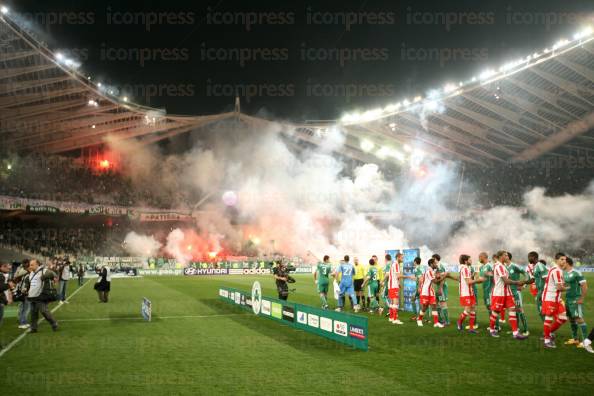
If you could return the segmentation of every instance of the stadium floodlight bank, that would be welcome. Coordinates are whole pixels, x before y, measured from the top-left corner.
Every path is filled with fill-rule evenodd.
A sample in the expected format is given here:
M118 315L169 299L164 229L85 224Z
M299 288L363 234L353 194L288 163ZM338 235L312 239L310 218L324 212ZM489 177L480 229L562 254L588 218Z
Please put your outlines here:
M366 317L340 312L331 311L305 305L262 296L260 283L256 281L253 285L251 293L232 288L224 287L219 288L219 298L243 309L251 311L258 316L267 318L294 328L302 330L364 351L368 351L368 321Z

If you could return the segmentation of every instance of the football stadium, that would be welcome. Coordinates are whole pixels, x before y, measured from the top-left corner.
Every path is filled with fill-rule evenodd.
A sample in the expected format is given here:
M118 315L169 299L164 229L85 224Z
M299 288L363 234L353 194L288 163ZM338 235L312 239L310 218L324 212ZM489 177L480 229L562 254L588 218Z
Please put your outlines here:
M296 4L225 2L105 2L94 5L63 1L0 1L0 387L6 395L350 394L457 395L592 394L594 387L594 295L587 286L594 283L594 8L590 2L523 1L519 4L459 2L442 3L340 2Z

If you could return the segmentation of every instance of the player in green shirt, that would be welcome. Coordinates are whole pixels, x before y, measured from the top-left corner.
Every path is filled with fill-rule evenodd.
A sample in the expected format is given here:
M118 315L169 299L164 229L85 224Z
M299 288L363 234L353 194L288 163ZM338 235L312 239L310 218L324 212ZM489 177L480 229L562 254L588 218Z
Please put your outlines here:
M363 289L366 285L368 288L368 295L370 298L369 312L373 313L379 308L379 304L376 298L379 291L380 284L378 274L378 269L373 258L369 260L369 266L363 285Z
M475 267L471 265L470 269L471 271L471 277L473 280L476 279L476 275L475 277L476 272ZM478 296L478 289L476 281L472 286L473 286L473 290L474 296Z
M322 263L318 263L316 271L314 273L314 281L317 285L317 289L321 299L323 309L328 309L327 295L329 286L329 275L331 274L332 270L328 255L324 255Z
M444 265L440 262L441 258L439 254L435 254L431 257L435 260L436 266L436 278L439 278L440 280L437 284L435 292L437 297L438 305L438 313L440 322L445 326L450 325L447 302L448 300L448 289L446 277L458 281L458 279L454 277L447 272Z
M491 293L493 285L493 265L489 262L487 253L482 251L479 255L479 262L481 265L479 269L479 279L483 281L482 283L483 287L483 300L490 317L491 313Z
M566 288L566 308L571 327L572 334L572 338L565 342L565 345L576 345L580 348L583 348L583 344L579 341L578 334L578 326L582 335L584 341L588 336L587 326L584 319L582 306L587 292L587 283L581 272L573 268L573 260L568 256L566 260L567 264L564 274L564 280Z
M410 319L412 320L416 320L420 313L420 283L422 279L424 271L421 266L421 258L417 256L414 260L414 269L413 273L416 281L416 290L413 302L415 309L415 316Z
M548 273L548 270L546 266L546 262L543 260L539 260L539 256L537 252L533 251L528 254L528 259L530 264L534 265L532 276L528 283L535 283L537 289L536 302L536 306L539 316L544 323L544 316L542 313L542 293L543 293Z
M510 287L515 304L516 309L516 313L520 323L520 331L525 336L529 335L527 321L525 314L523 310L522 291L522 286L518 287L516 284L511 284ZM512 255L509 251L507 255L509 258L505 264L507 267L509 274L509 279L517 281L526 276L526 271L521 267L515 263L511 262Z

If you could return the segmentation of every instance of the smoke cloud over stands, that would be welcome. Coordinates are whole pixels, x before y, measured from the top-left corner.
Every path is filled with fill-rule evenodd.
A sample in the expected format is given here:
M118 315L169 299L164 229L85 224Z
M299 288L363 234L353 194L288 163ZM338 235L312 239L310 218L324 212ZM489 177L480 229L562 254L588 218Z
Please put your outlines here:
M219 125L214 131L202 131L196 134L194 147L180 155L163 155L155 148L140 147L128 142L112 142L111 149L120 153L124 160L123 168L136 187L160 191L173 206L185 210L193 209L196 220L195 227L173 230L166 241L160 241L165 248L161 251L183 263L221 250L229 254L245 253L297 255L311 261L325 254L337 259L344 254L357 255L364 259L392 248L421 247L424 259L432 251L438 251L452 264L461 253L476 255L479 251L511 250L517 258L531 250L550 251L552 243L567 243L576 248L592 230L594 214L593 187L580 196L546 197L543 188L535 188L524 195L526 209L515 207L498 207L480 211L475 198L467 192L480 190L481 186L460 185L460 167L447 163L424 162L428 173L422 176L408 171L391 180L376 164L364 164L350 170L333 152L344 144L344 136L337 127L329 129L319 137L323 143L316 149L293 152L278 133L282 126L260 129ZM197 237L200 241L188 248L188 241ZM465 192L460 206L460 187ZM135 235L137 243L147 240ZM408 168L407 162L400 166Z
M124 242L127 251L131 254L136 256L147 257L153 256L158 253L159 250L163 245L152 236L140 235L134 232L131 232L126 235Z
M536 187L525 193L523 197L524 207L501 206L478 212L466 221L464 229L453 238L449 245L448 250L452 255L463 251L475 256L482 250L488 249L492 252L500 246L513 253L514 257L524 261L528 252L534 250L551 255L557 250L577 249L587 241L591 241L594 235L594 181L582 194L574 195L567 194L559 197L546 197L544 188Z

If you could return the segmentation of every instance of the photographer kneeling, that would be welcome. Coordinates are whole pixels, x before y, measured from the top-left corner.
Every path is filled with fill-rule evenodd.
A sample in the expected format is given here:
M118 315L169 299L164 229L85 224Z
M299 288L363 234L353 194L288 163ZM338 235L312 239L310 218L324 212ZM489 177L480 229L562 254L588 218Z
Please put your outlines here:
M295 279L288 274L290 269L281 261L277 261L277 266L273 269L273 273L275 278L279 299L283 300L287 300L289 294L288 283L295 283Z
M58 300L57 291L53 286L53 282L57 275L56 273L41 266L37 260L32 259L29 264L29 285L28 298L31 304L31 312L30 333L37 333L39 311L42 315L50 324L54 332L58 329L58 323L52 315L48 308L49 303Z

